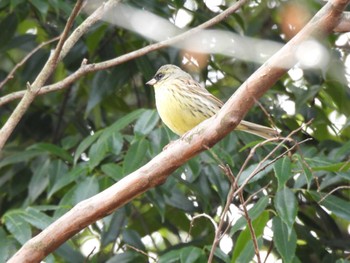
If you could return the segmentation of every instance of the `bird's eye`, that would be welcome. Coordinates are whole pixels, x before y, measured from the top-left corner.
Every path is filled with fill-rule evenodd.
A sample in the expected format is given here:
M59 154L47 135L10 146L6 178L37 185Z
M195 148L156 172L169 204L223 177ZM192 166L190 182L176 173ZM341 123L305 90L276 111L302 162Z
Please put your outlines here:
M163 73L159 73L157 74L156 74L154 78L158 81L164 77L164 74Z

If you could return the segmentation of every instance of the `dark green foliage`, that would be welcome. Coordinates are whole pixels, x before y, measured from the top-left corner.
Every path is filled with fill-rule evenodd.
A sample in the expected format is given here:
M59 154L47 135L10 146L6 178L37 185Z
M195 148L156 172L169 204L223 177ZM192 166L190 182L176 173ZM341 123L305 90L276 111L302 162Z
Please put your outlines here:
M181 63L179 49L169 47L106 70L84 76L66 89L37 97L0 154L0 262L4 262L28 240L79 202L100 192L149 161L160 152L165 145L176 138L160 121L154 107L153 90L145 85L160 65L167 63ZM252 197L248 206L249 214L260 249L266 251L271 248L271 253L285 262L347 262L345 258L349 256L350 188L350 142L350 94L344 62L349 50L336 48L333 36L323 41L332 56L324 72L313 70L304 71L304 77L295 82L286 74L260 101L284 136L296 129L304 122L314 119L307 130L296 133L293 138L299 141L312 137L287 155L280 156L288 147L283 146L265 162L266 166L245 187L244 198ZM45 262L86 262L86 255L93 251L94 245L83 255L80 249L88 240L95 240L97 253L90 257L89 262L152 262L152 257L162 262L206 262L215 236L215 229L208 217L191 218L203 212L217 223L231 185L229 180L219 167L219 163L228 164L234 175L238 174L252 147L260 142L257 137L239 132L233 132L211 150L200 154L178 169L162 186L152 189L78 234L46 258ZM9 0L0 2L0 82L17 63L36 46L61 34L75 1ZM92 64L110 59L149 45L149 41L134 33L100 21L93 26L59 65L48 84L62 80L79 68L84 57ZM278 27L280 1L276 1L276 6L267 6L266 1L257 1L256 5L249 5L214 27L261 39L283 41ZM211 92L225 101L259 65L218 55L213 55L207 58L210 68L221 71L225 77L209 87ZM232 215L224 222L234 246L227 251L216 248L215 262L250 262L255 254L246 218L233 209ZM47 59L56 42L44 47L30 58L26 64L18 69L14 77L0 91L1 96L26 88L25 83L33 81ZM186 1L130 1L130 5L148 10L167 19L173 16ZM239 186L276 145L268 144L258 149L238 181ZM197 10L189 12L194 16L189 26L194 27L216 15L201 1L197 1ZM255 106L245 119L270 126L265 114ZM0 122L2 126L16 105L15 101L0 107ZM295 114L287 114L279 100L282 95L295 104ZM330 114L343 116L345 124L338 130ZM318 1L311 1L308 6L313 14L320 8ZM209 80L207 67L201 74L202 80ZM82 13L76 20L76 27L87 15ZM236 197L232 205L243 208ZM271 237L265 234L266 229L271 229ZM149 259L138 249L150 254Z

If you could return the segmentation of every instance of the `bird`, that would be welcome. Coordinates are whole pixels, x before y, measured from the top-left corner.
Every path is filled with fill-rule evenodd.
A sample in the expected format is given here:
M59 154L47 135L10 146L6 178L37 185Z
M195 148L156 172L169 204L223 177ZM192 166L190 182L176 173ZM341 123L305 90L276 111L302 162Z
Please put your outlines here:
M213 95L205 88L200 85L190 74L184 71L177 65L167 64L160 67L152 79L147 82L146 84L154 87L156 107L161 119L165 125L177 135L182 136L203 121L211 117L217 113L223 105L223 102ZM275 138L279 134L275 129L250 122L242 120L236 129L256 135L265 139Z

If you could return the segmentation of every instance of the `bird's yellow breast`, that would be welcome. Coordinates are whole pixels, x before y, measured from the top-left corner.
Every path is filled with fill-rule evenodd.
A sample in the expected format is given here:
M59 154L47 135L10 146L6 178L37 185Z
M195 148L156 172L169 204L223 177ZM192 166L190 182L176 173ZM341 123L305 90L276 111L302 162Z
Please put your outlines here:
M193 102L189 97L183 96L175 89L178 87L175 87L162 85L161 87L155 87L155 92L156 104L157 110L163 122L175 133L179 135L182 135L197 125L204 120L208 118L201 113L198 106L194 107Z

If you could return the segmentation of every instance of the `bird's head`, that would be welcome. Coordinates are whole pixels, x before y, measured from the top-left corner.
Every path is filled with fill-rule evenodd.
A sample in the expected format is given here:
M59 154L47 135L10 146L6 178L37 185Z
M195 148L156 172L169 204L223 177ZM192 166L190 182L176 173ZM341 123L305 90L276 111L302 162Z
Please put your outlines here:
M160 67L156 73L153 78L146 83L148 85L154 86L156 88L160 86L166 82L167 81L172 79L183 78L187 79L192 77L187 73L177 66L169 64Z

